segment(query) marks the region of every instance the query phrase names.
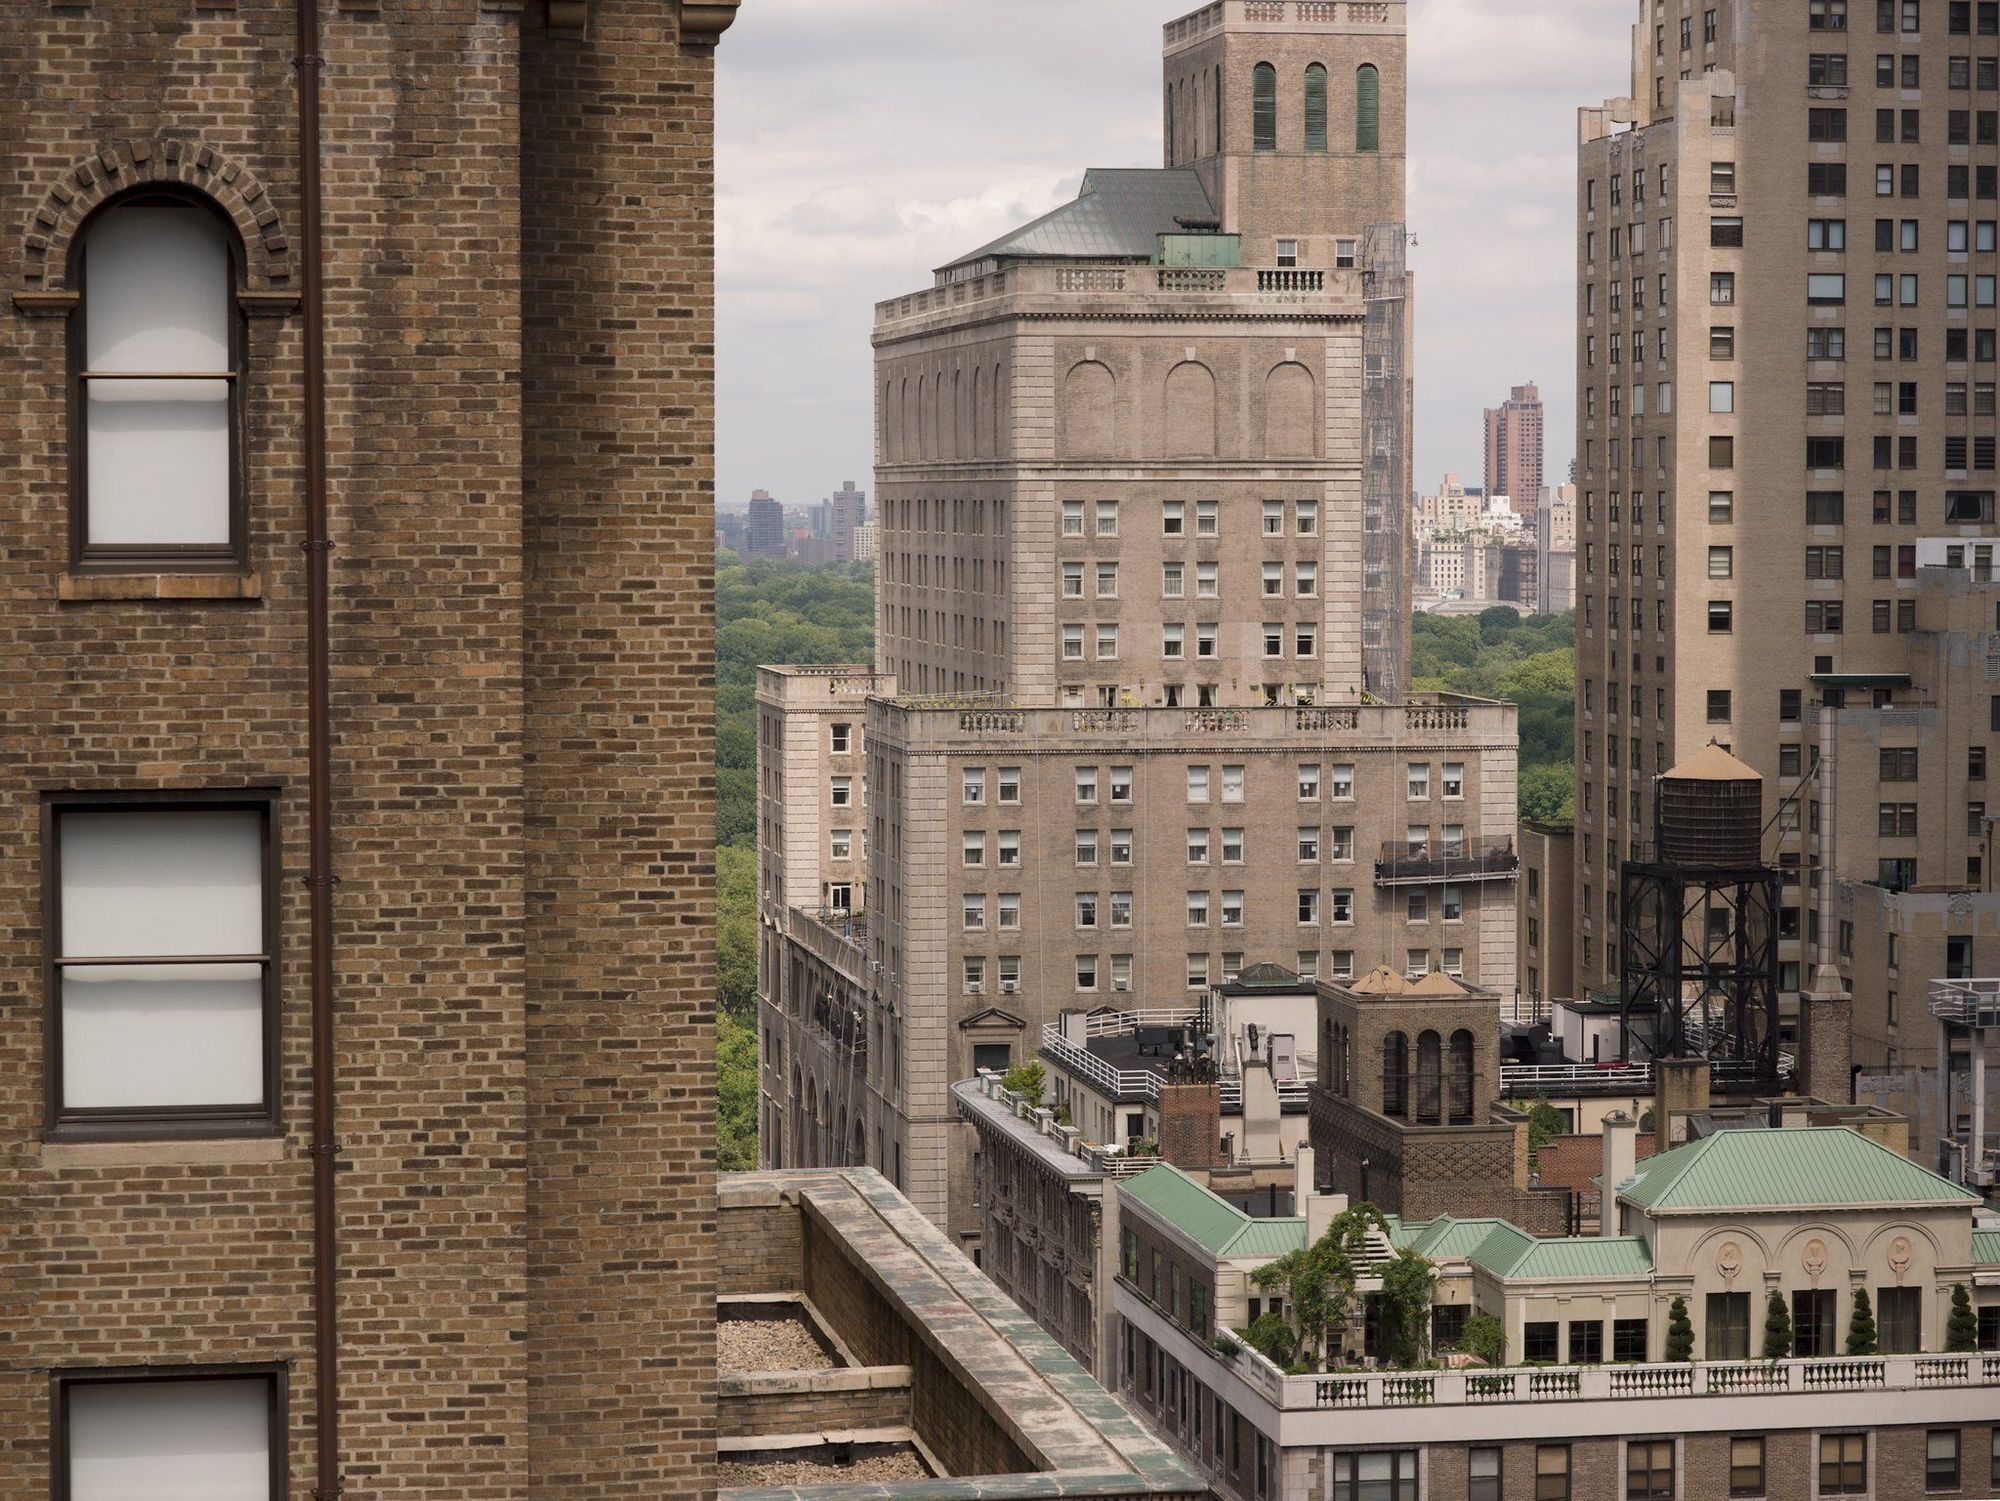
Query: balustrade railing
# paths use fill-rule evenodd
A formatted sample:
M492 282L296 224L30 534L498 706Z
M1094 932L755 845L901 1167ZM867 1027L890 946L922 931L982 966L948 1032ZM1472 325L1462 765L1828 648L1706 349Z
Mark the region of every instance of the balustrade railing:
M1920 1355L1684 1363L1664 1363L1342 1374L1283 1378L1282 1405L1288 1409L1338 1409L1439 1408L1508 1402L1649 1401L1789 1393L1838 1394L1936 1389L1941 1387L2000 1386L2000 1354L1977 1355Z

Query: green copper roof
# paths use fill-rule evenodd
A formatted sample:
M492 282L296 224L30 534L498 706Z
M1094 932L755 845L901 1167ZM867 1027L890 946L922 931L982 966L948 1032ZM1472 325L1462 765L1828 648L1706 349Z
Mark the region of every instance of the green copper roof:
M1178 232L1177 217L1211 218L1214 212L1197 173L1191 169L1097 169L1087 171L1077 199L948 264L956 265L989 257L1152 259L1156 252L1158 234Z
M1974 1263L1982 1265L2000 1265L2000 1230L1975 1230L1972 1236L1972 1253Z
M1163 1163L1120 1183L1119 1192L1135 1199L1191 1237L1218 1259L1237 1257L1274 1258L1304 1247L1304 1219L1294 1216L1261 1219L1249 1215L1219 1197L1171 1164Z
M1434 1261L1468 1258L1494 1229L1507 1223L1494 1218L1458 1219L1448 1215L1441 1215L1420 1229L1414 1237L1408 1239L1396 1238L1398 1247L1407 1245L1418 1253Z
M1645 1276L1653 1269L1649 1249L1641 1238L1633 1236L1610 1237L1570 1237L1550 1239L1529 1238L1526 1245L1510 1249L1514 1257L1507 1267L1487 1266L1494 1274L1515 1280L1538 1280L1568 1278L1616 1278Z
M1971 1202L1977 1197L1871 1139L1845 1127L1725 1130L1640 1162L1622 1197L1655 1212L1696 1212L1716 1209L1761 1210Z

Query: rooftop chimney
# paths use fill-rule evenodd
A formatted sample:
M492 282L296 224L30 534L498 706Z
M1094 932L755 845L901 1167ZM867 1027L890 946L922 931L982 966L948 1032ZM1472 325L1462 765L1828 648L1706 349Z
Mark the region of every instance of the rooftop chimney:
M1618 1187L1631 1178L1636 1170L1636 1123L1629 1115L1614 1111L1605 1116L1602 1123L1602 1153L1599 1234L1607 1238L1619 1234L1619 1219L1616 1198Z

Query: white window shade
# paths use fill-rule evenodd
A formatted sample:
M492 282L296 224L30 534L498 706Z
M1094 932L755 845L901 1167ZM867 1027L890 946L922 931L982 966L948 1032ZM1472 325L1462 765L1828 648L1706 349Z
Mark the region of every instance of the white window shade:
M69 1109L263 1105L264 1101L263 975L261 965L66 966L61 976L62 1104Z
M62 956L68 958L108 956L246 955L264 952L262 819L254 809L65 812L60 819Z
M85 369L95 372L222 372L230 368L229 305L232 278L225 232L213 215L196 206L121 206L107 211L91 224L85 246Z
M214 380L91 380L86 383L85 422L88 540L92 544L227 545L230 540L230 392L226 383Z
M76 1383L68 1388L68 1501L271 1501L270 1384L265 1379Z
M110 209L92 223L85 243L83 431L86 476L86 545L228 547L230 540L232 386L222 376L231 369L232 272L225 228L213 215L194 205L137 205Z

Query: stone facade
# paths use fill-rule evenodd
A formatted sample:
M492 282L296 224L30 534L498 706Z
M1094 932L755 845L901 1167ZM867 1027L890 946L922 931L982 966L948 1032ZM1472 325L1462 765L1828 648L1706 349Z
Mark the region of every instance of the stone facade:
M1767 809L1796 798L1766 838L1766 860L1787 873L1780 950L1788 1008L1821 962L1848 968L1812 930L1813 864L1828 861L1844 881L1982 886L1981 843L1967 811L1985 800L1965 771L1995 751L1979 667L1992 623L1992 287L1977 254L1951 248L1993 183L1954 140L1990 100L1968 91L1976 39L1950 14L1882 36L1858 14L1852 29L1764 0L1730 0L1683 23L1639 14L1629 96L1580 112L1578 184L1578 981L1586 989L1616 975L1618 863L1652 838L1652 779L1714 737L1767 779ZM1815 773L1815 703L1833 704L1842 722L1837 797ZM1973 596L1962 622L1931 606L1940 588ZM1865 741L1914 750L1905 767L1880 767ZM1819 842L1822 809L1835 811L1831 854ZM1869 1001L1857 993L1856 1027L1865 1027Z
M712 46L732 4L576 4L322 5L331 538L341 1467L349 1496L451 1498L699 1496L713 1487L713 862L711 722ZM10 707L0 911L12 935L0 1028L0 1319L0 1495L44 1494L51 1464L51 1369L68 1379L130 1366L276 1369L278 1466L297 1496L314 1486L305 775L301 224L292 6L286 3L0 3L0 197L12 205L0 378L8 547L0 570L1 696ZM61 796L254 789L271 807L276 1128L182 1139L64 1140L44 1111L45 1052L44 803ZM243 565L202 573L69 568L65 339L95 208L162 188L214 206L232 239L240 350Z
M1574 896L1574 833L1572 825L1523 820L1517 838L1522 864L1518 885L1518 969L1515 994L1516 1016L1530 1020L1548 1018L1553 1002L1577 998L1572 915Z

